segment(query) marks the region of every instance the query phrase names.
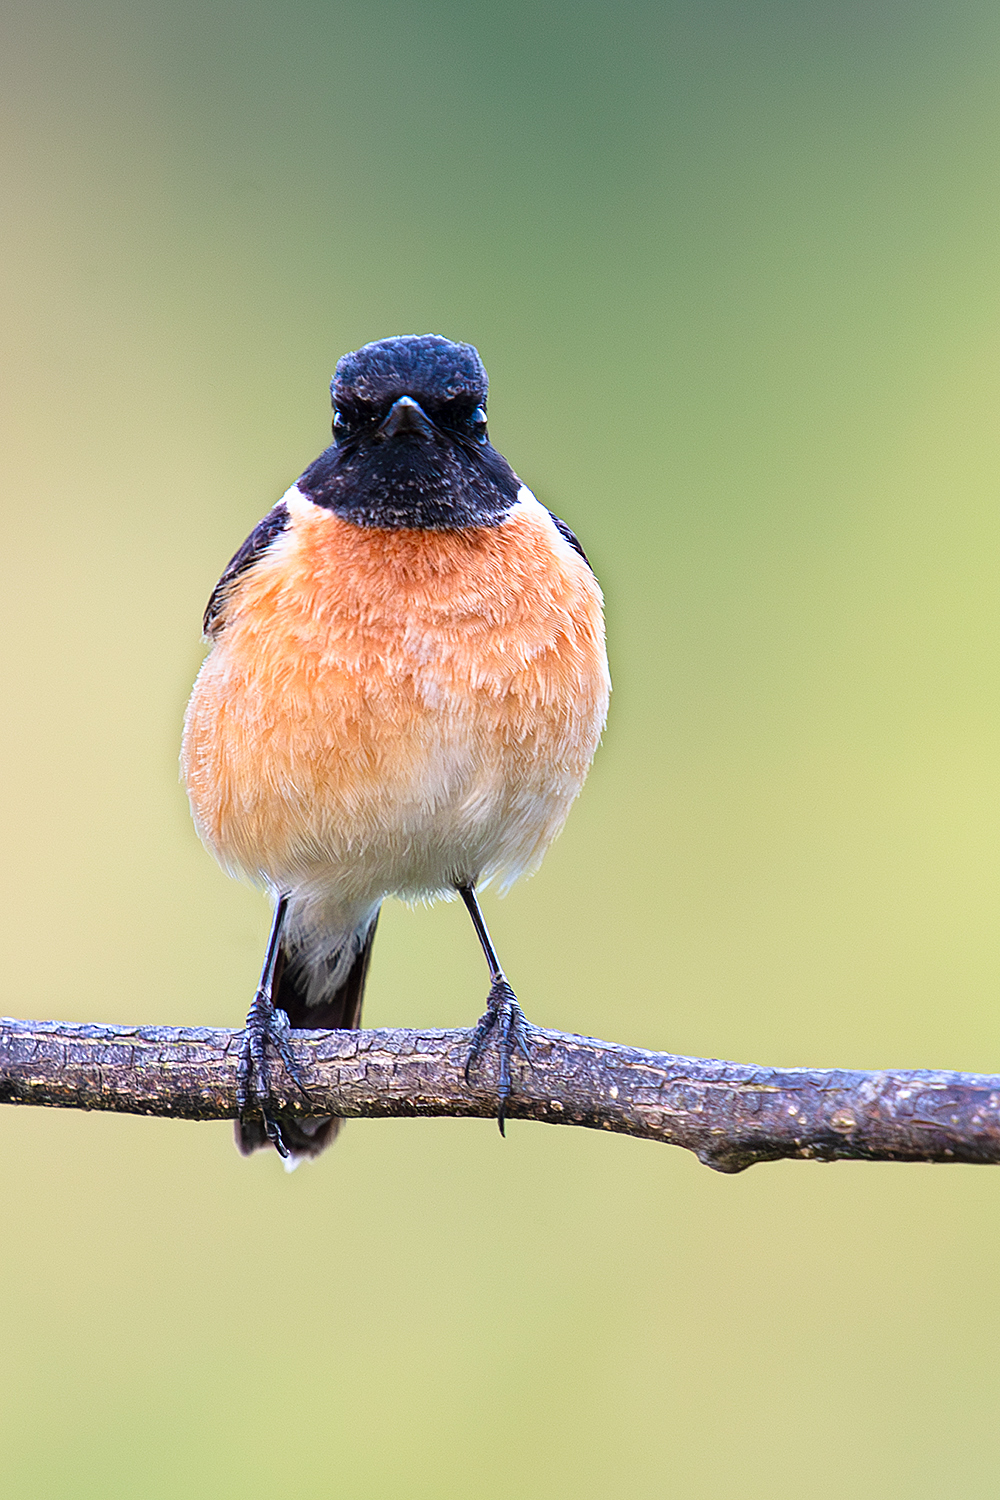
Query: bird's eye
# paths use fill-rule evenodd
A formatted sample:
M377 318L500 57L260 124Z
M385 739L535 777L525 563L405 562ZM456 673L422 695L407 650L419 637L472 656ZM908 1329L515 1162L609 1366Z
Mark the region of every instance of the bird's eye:
M487 429L487 416L484 406L478 406L472 414L469 420L474 433L478 439L485 441Z
M333 432L335 437L339 437L345 435L349 425L345 417L340 411L335 409L333 415Z

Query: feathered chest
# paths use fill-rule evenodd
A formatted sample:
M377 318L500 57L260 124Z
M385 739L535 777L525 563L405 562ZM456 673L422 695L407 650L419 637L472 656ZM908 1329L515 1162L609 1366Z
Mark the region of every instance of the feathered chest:
M441 532L361 528L303 500L291 501L288 526L254 567L240 578L225 606L223 628L214 649L230 674L269 681L292 694L345 676L364 680L373 693L404 681L429 703L455 692L480 692L491 697L515 690L518 679L550 658L550 670L573 679L595 651L603 658L600 592L588 567L561 538L539 504L517 506L503 525Z
M182 765L201 836L227 865L290 886L310 871L349 870L358 898L374 888L416 892L446 888L456 867L485 879L492 871L518 872L536 863L581 785L604 723L609 690L599 589L588 567L532 497L496 527L439 532L384 531L356 526L293 496L288 501L289 523L226 591L218 612L218 634L194 688L186 720Z

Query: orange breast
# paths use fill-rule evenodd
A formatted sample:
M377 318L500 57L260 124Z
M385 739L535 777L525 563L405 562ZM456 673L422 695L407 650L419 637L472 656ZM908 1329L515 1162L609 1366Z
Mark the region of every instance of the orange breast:
M539 859L583 782L604 722L608 693L600 592L588 567L558 535L538 502L519 504L502 526L451 532L387 531L358 527L292 493L289 500L291 523L266 556L238 581L224 611L224 625L195 685L186 722L182 765L199 832L224 864L272 884L336 882L347 900L384 890L427 895L462 878L514 877Z

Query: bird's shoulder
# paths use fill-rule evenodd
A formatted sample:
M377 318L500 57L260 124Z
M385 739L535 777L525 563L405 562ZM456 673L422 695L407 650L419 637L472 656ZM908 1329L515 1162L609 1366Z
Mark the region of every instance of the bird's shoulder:
M222 628L224 608L233 586L239 578L255 565L268 550L276 539L290 525L290 513L286 503L283 499L260 521L231 559L217 583L208 602L203 619L203 629L206 636L213 637Z
M557 530L562 537L578 554L593 572L592 566L580 541L570 526L553 512L548 510L549 515Z

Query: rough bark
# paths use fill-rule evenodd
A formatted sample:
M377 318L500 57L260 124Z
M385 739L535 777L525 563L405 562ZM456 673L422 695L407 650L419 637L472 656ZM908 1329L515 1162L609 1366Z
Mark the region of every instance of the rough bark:
M1000 1163L1000 1077L947 1072L778 1069L657 1053L533 1028L530 1067L517 1061L507 1118L586 1126L683 1146L716 1170L733 1174L759 1161L787 1158ZM238 1032L231 1029L136 1027L2 1020L0 1024L0 1103L103 1110L197 1120L234 1118ZM491 1060L469 1087L462 1075L471 1034L465 1031L365 1030L352 1032L292 1033L292 1045L311 1099L308 1108L276 1059L274 1066L275 1098L281 1114L328 1113L350 1117L495 1115Z

